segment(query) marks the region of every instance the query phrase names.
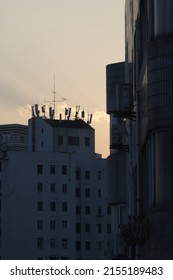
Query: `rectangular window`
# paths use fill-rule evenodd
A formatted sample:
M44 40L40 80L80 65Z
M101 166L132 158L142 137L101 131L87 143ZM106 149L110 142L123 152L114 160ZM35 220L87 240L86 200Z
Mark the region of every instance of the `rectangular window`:
M63 239L62 242L62 247L63 249L67 249L68 245L68 243L67 239Z
M111 233L111 224L107 224L107 233Z
M50 202L50 211L56 211L56 202Z
M63 193L67 193L67 184L63 184L62 187L62 191Z
M43 184L42 183L38 183L37 186L37 190L38 192L42 192L43 190Z
M97 216L102 216L102 210L100 206L97 211Z
M50 174L55 174L55 165L50 165Z
M38 164L37 167L37 172L38 174L42 174L43 172L43 165L42 164Z
M85 224L85 232L88 232L89 234L90 230L90 224Z
M78 223L76 225L76 233L80 233L81 231L81 225L82 224Z
M62 210L63 212L67 212L67 202L63 202L62 205Z
M58 138L58 145L63 145L63 136L59 135Z
M80 180L81 178L81 169L80 168L76 168L76 180Z
M85 248L86 250L90 250L90 241L86 241L85 244Z
M81 196L81 192L80 188L76 188L76 197L80 197Z
M98 189L98 197L101 198L101 189Z
M55 249L56 247L56 239L54 238L53 237L50 241L50 247L51 249Z
M38 249L42 249L43 247L43 243L44 239L42 237L38 237L40 238L37 238L37 247Z
M62 226L63 228L67 228L68 222L65 220L62 221Z
M102 231L102 224L98 224L98 232L101 233Z
M50 223L50 228L51 230L55 230L56 224L55 220L51 220Z
M85 197L90 197L90 190L91 189L87 188L85 190Z
M69 136L68 139L68 145L79 146L80 145L79 138L78 136Z
M37 223L37 228L38 230L42 230L43 228L43 221L42 220L38 220Z
M50 186L50 192L53 192L54 194L55 190L55 183L51 183Z
M100 171L98 171L98 180L101 180L102 178L102 172Z
M85 137L85 146L90 146L90 138L89 137Z
M76 241L76 251L80 251L81 249L81 242L80 241Z
M81 207L80 206L76 206L76 215L80 215L81 213Z
M62 175L67 175L67 167L68 166L64 165L62 167Z
M90 215L90 208L91 207L87 206L85 208L85 215Z
M107 208L107 215L111 215L111 207L109 205Z
M88 180L90 179L90 171L85 171L85 179Z
M42 201L38 201L37 204L37 211L43 211L43 202Z
M100 240L98 243L98 249L101 250L102 250L102 242Z

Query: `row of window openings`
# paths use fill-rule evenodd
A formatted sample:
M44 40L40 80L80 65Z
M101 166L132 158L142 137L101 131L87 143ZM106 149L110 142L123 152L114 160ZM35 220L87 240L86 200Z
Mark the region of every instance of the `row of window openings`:
M43 211L43 201L38 201L37 204L37 211ZM57 210L56 207L56 202L52 201L50 203L50 211L54 211L53 212ZM67 212L68 210L68 206L67 202L62 202L62 212ZM85 206L85 215L89 215L91 214L91 210L90 206ZM76 215L81 215L81 206L76 206ZM102 212L102 208L100 206L97 210L97 216L103 216ZM111 208L109 207L107 207L107 215L110 215L111 213Z
M79 146L80 146L80 140L79 136L68 136L68 145ZM64 137L62 135L58 135L57 139L58 145L63 145L64 143ZM90 146L90 137L85 137L85 146ZM41 131L42 135L44 133L44 129L42 127Z
M44 245L44 238L40 237L38 238L37 239L37 248L39 249L43 249ZM50 241L50 247L51 249L55 249L57 244L57 242L56 238L52 238ZM68 249L68 240L66 239L62 239L61 245L62 243L62 249ZM89 241L85 241L85 250L90 250L91 248L91 242ZM77 251L81 250L81 243L80 241L76 241L76 249ZM98 249L102 249L102 243L100 240L98 243ZM108 248L110 245L111 241L108 241L107 244Z
M43 166L42 164L38 164L37 167L37 173L39 174L43 174ZM82 169L78 168L76 170L76 180L80 180L81 178L81 170ZM62 175L67 175L68 171L68 169L66 165L62 165ZM50 165L50 174L56 174L56 166L54 165ZM90 171L86 170L85 173L85 179L88 180L90 179ZM102 172L100 171L98 171L98 180L101 180L102 178Z
M53 194L56 190L56 185L55 183L51 183L50 186L50 192L53 192ZM39 192L43 192L43 185L42 183L38 183L37 186L37 191ZM67 184L62 184L62 191L63 193L67 193ZM81 197L81 190L80 188L76 188L76 197ZM90 197L90 188L86 188L85 191L85 197ZM101 189L98 189L98 197L101 197Z
M42 164L38 164L37 167L37 174L43 174L43 165ZM50 174L56 174L56 166L54 165L50 165ZM62 165L62 175L67 175L67 166L66 165Z
M43 211L43 201L38 201L37 204L37 211ZM50 203L50 211L54 211L53 212L57 210L56 207L56 202L52 201ZM62 202L62 210L63 212L67 212L68 208L67 202Z
M54 193L55 191L56 193L56 184L55 183L51 183L50 186L50 192ZM37 191L39 192L43 192L43 183L38 183L37 186ZM67 184L62 184L62 191L63 193L67 193Z
M37 229L39 230L43 230L43 220L38 220L37 223ZM56 228L56 222L55 220L51 220L50 223L50 230L55 230ZM89 224L85 224L85 231L86 233L90 233L91 231L91 225ZM76 225L76 233L80 233L81 231L81 225L82 224L78 223ZM66 228L68 227L68 223L65 219L63 222L62 220L62 228ZM97 225L98 233L100 233L102 232L102 224L99 224ZM107 224L107 233L111 233L111 224Z

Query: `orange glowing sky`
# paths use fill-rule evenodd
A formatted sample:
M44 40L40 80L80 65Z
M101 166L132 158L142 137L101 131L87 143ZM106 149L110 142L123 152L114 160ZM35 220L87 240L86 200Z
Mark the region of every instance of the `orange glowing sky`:
M112 63L124 60L124 0L30 0L2 0L0 6L0 32L1 36L0 53L0 94L1 98L0 107L0 124L13 123L20 123L27 124L27 118L31 116L30 105L38 104L43 105L45 99L52 100L53 82L54 74L56 78L56 99L67 98L66 103L58 103L56 108L57 114L61 111L63 105L75 108L76 105L80 105L81 109L85 109L86 113L93 113L93 120L92 125L96 131L96 153L102 153L105 158L109 153L109 118L106 114L106 65Z

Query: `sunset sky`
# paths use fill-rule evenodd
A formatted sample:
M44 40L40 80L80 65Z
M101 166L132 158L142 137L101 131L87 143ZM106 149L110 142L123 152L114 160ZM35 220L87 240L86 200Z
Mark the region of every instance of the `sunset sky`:
M66 102L58 102L56 107L57 117L66 106L74 108L72 116L73 117L76 104L80 105L82 110L93 114L93 120L92 125L96 132L96 152L102 153L105 158L109 153L109 118L106 114L106 65L112 63L124 60L124 6L125 0L0 0L0 36L1 40L0 47L0 95L1 99L0 106L0 124L15 123L27 124L27 119L31 117L31 113L30 106L36 103L43 105L45 100L48 101L53 99L54 75L55 77L56 95L56 99L60 101L64 97ZM45 103L48 107L51 104Z

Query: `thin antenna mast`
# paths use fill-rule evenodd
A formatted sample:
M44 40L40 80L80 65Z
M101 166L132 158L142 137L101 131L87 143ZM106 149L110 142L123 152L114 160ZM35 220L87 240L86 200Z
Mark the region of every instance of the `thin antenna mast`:
M56 97L55 83L55 74L54 77L54 85L52 93L53 93L53 102L54 116L55 114L56 100L56 99L55 95Z
M44 102L53 103L53 111L51 111L52 113L52 118L54 119L55 118L56 104L57 103L67 100L66 98L61 98L58 100L56 100L56 96L55 81L55 74L54 76L53 89L52 94L53 92L53 101L48 101L44 100L46 101Z

